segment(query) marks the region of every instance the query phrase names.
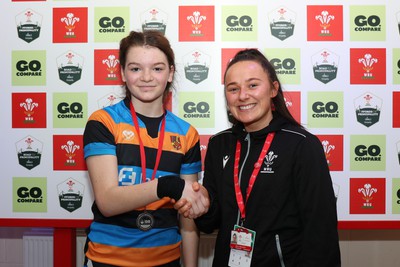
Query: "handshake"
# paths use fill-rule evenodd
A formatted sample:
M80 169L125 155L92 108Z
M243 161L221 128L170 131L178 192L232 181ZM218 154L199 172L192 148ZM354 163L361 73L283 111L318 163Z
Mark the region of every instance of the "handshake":
M208 192L205 187L200 184L199 183L181 179L180 177L172 175L161 177L158 180L157 190L157 194L159 198L166 197L170 197L175 209L183 216L187 218L194 219L206 213L210 205L210 201Z

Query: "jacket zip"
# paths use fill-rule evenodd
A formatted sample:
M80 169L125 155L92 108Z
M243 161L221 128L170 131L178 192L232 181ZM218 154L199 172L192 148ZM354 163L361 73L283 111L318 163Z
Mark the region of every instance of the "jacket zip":
M241 183L241 179L243 168L248 157L250 149L250 135L248 132L244 140L247 141L247 149L245 157L239 172L239 186ZM237 224L239 225L240 219L240 210L238 210Z
M279 236L277 233L275 236L276 245L279 258L281 266L281 267L285 267L284 260L283 262L283 257L280 241Z
M244 140L247 141L247 149L246 154L244 160L240 169L239 176L239 184L241 183L241 179L243 168L248 157L250 149L250 142L251 144L250 138L250 134L248 133L245 138Z
M250 134L247 134L245 138L245 141L247 141L247 149L246 154L239 172L239 185L241 181L242 172L248 157L250 150L251 139L250 138ZM281 247L279 235L277 233L275 236L276 245L281 267L285 267L284 261L283 260L283 256ZM238 213L238 217L237 221L239 222L240 220L240 210Z

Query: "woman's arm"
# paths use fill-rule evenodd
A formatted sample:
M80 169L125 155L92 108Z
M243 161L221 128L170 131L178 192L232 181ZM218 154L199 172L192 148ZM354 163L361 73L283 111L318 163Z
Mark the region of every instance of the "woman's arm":
M325 155L320 142L315 136L309 136L299 147L298 152L294 156L298 158L295 169L297 175L295 188L297 189L297 201L299 204L301 221L303 225L303 245L301 255L299 261L299 266L318 266L335 267L340 266L340 253L337 226L337 221L336 200L334 196L333 187L331 178Z

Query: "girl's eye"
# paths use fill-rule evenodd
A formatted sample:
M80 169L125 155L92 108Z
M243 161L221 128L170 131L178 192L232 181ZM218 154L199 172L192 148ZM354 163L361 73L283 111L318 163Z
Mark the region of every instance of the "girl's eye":
M157 72L159 72L163 70L161 67L157 67L153 69Z
M257 87L257 84L250 84L249 86L250 88L254 88Z
M132 70L130 71L137 72L140 70L138 67L134 67L130 69Z

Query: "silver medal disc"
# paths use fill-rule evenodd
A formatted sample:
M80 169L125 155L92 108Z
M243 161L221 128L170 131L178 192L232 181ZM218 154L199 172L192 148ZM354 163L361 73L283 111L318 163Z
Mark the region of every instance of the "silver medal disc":
M151 214L147 212L143 212L137 217L136 224L139 229L143 231L145 231L150 230L153 226L154 222L154 218Z

